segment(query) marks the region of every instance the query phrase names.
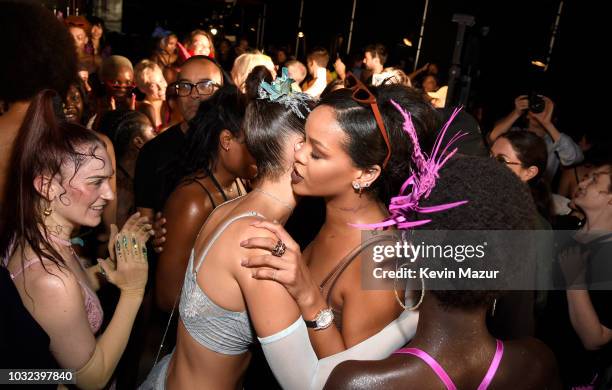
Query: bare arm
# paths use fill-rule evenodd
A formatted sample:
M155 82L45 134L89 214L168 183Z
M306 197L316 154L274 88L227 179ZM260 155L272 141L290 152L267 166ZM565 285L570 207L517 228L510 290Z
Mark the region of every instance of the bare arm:
M584 346L588 350L595 350L601 348L612 340L612 330L601 324L591 301L588 290L568 290L567 295L570 318L573 327L580 338Z
M163 250L159 256L156 274L156 301L159 308L167 312L171 311L178 296L182 286L188 261L197 236L206 219L213 209L212 205L207 197L203 196L200 188L193 188L196 184L178 187L171 195L166 203L163 213L167 221L165 225L166 233L166 239Z
M293 323L299 318L300 314L294 301L283 286L272 281L263 280L259 280L252 277L252 271L248 269L240 267L240 261L238 260L234 271L238 282L245 298L251 320L258 336L265 337L276 333L286 328ZM260 249L251 249L239 248L241 257L245 257L251 255L261 255L267 252ZM255 233L256 229L252 227L247 227L244 231L241 238L245 238L251 236ZM274 237L273 233L269 233L269 237ZM258 232L260 236L262 232Z
M515 99L515 109L509 114L504 118L497 122L493 129L489 135L489 142L491 143L495 141L500 135L508 131L512 126L520 117L524 111L528 109L529 105L527 95L521 95Z
M283 284L294 298L304 319L313 320L320 310L327 308L327 304L318 287L313 281L308 268L302 259L299 246L280 225L262 221L255 226L261 227L258 238L251 238L241 245L246 247L267 249L269 254L261 256L250 256L245 266L256 268L255 272L256 278L271 280ZM375 334L399 316L402 308L395 302L394 292L364 291L359 288L350 288L342 291L343 304L343 328L341 333L335 325L321 330L308 330L313 348L320 359L343 351ZM341 278L346 278L351 286L361 286L360 260L356 260L344 272ZM282 258L272 256L269 252L279 239L286 243L287 249ZM261 236L267 230L274 233L274 238Z

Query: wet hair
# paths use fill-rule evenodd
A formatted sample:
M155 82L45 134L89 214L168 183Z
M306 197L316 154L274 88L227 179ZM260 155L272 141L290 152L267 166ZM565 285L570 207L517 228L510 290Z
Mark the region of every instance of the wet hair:
M247 77L245 84L245 93L248 100L252 100L256 99L259 95L259 86L263 80L270 83L274 80L271 73L263 64L258 66L254 67Z
M112 142L115 152L116 160L121 161L129 150L130 144L133 138L137 136L143 132L144 125L142 121L144 119L150 123L149 117L145 114L141 112L124 109L118 109L111 111L107 111L101 118L99 126L100 131L109 137Z
M327 50L323 48L319 47L316 47L309 53L307 59L308 61L312 61L318 65L319 67L326 68L328 64L329 60L329 54Z
M1 1L0 6L0 34L5 40L5 53L13 53L12 58L0 61L0 100L6 103L32 99L40 90L49 89L57 91L59 95L65 96L70 84L77 79L77 56L73 38L63 24L56 19L52 12L37 3L24 3L13 1Z
M508 140L516 154L520 162L522 167L526 169L532 166L537 167L538 171L537 175L530 179L527 183L530 189L535 203L539 212L545 219L550 220L552 212L552 200L550 190L544 178L546 172L548 157L548 153L546 145L543 139L531 131L523 130L510 131L500 135L497 139L504 138Z
M429 152L434 132L439 128L439 118L435 110L425 99L421 92L399 85L378 86L368 88L374 94L385 126L388 133L391 146L391 156L386 168L381 168L388 151L386 144L379 129L370 105L359 103L352 98L352 90L341 89L328 94L318 103L332 108L335 112L336 120L346 135L344 146L346 152L351 158L355 167L366 169L378 164L382 170L380 175L365 192L373 195L380 201L388 205L391 197L396 195L407 177L410 169L413 146L403 128L404 120L399 111L391 104L392 99L412 115L412 120L424 150Z
M69 185L82 165L91 158L100 159L94 154L98 148L105 148L104 143L91 131L79 125L57 120L54 108L54 99L58 98L54 91L43 90L33 98L14 144L14 150L19 152L12 155L8 171L9 175L7 182L6 194L0 217L0 258L9 258L17 249L29 246L38 258L47 259L59 265L65 265L62 257L46 239L48 232L43 220L44 198L36 189L33 183L38 176L53 177L59 176L61 182ZM66 204L65 191L59 197L59 201ZM22 256L22 267L25 260Z
M180 160L175 161L169 168L173 173L174 180L170 181L166 193L170 194L182 180L189 182L202 177L212 177L212 172L218 160L218 153L220 142L219 138L223 130L228 130L234 137L239 138L243 133L243 124L246 106L246 99L233 84L228 84L217 90L211 98L201 102L196 115L189 123L190 128L180 155Z
M431 206L463 200L468 200L466 204L441 212L416 216L420 219L432 219L430 223L418 229L433 230L529 230L535 227L535 207L527 188L513 172L491 158L460 155L456 155L441 170L435 186L429 197L421 200L420 206ZM468 310L483 307L490 307L494 299L501 294L497 291L431 290L427 292L434 295L442 306L450 309L454 308ZM461 263L450 262L454 266L458 267Z
M373 58L379 58L381 65L384 65L387 59L388 55L388 54L387 50L385 46L381 44L370 44L372 45L368 45L365 49L365 52L370 52Z
M302 106L297 106L304 118L298 117L293 110L280 103L272 102L267 99L255 99L250 102L247 108L245 118L245 136L247 148L255 160L257 167L257 180L266 179L274 180L282 175L284 171L283 150L288 137L292 135L305 135L305 123L308 113ZM312 101L309 105L313 105Z

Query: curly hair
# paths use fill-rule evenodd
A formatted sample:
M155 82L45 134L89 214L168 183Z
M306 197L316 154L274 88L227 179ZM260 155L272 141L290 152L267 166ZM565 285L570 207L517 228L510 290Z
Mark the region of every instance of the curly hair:
M490 158L460 155L453 158L441 169L439 178L429 197L421 201L421 206L431 206L465 199L469 202L456 208L420 217L433 220L422 228L430 230L529 230L535 227L536 208L528 189L512 171ZM495 298L501 294L497 291L430 290L443 307L465 309L490 306ZM518 261L515 266L520 266Z
M77 79L77 57L74 40L64 25L56 19L52 12L37 3L20 3L13 1L2 1L0 5L0 36L4 37L6 41L4 48L5 53L13 53L11 58L0 61L0 100L9 103L22 100L30 100L40 91L46 89L55 90L60 96L65 96L71 83Z

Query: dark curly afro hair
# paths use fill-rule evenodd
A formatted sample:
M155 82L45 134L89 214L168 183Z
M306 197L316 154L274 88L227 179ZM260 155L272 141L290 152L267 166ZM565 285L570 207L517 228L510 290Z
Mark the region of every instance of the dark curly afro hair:
M421 202L424 207L464 200L468 200L467 204L442 212L421 216L421 218L432 218L431 222L422 228L430 230L534 230L537 212L527 186L519 180L513 172L492 158L465 156L461 155L453 158L442 168L435 187L429 197ZM494 299L500 295L500 291L466 290L431 290L443 307L468 310L480 307L490 307ZM518 261L510 266L521 267Z
M77 57L73 38L63 24L56 19L53 13L40 4L33 2L0 1L0 35L6 40L2 52L10 54L0 62L0 100L9 103L21 100L31 100L40 90L49 89L57 91L61 96L65 96L70 84L77 79Z

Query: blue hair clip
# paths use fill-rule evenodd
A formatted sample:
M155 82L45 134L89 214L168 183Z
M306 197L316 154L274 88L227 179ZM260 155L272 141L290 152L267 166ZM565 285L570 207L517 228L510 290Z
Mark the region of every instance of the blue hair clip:
M313 100L311 96L300 92L294 92L291 87L294 81L294 80L289 77L287 68L283 66L281 77L277 77L272 83L262 81L259 87L259 99L265 99L271 102L283 104L285 107L289 108L299 117L303 119L306 117L300 108L301 107L308 113L311 111L307 103Z

